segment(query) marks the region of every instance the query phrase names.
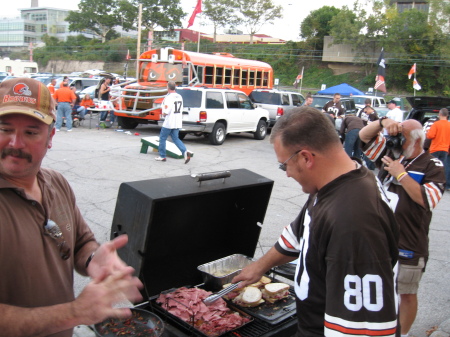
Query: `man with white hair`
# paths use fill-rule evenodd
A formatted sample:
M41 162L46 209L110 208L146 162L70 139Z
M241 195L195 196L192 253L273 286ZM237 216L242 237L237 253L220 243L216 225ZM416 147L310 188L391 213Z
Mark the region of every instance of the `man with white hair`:
M369 124L361 130L359 134L361 141L365 143L364 150L368 158L375 162L380 171L378 176L386 189L400 229L399 252L398 292L400 296L400 323L402 336L407 336L416 316L418 305L417 294L419 283L425 268L429 253L428 248L428 234L433 210L440 200L443 194L445 185L445 176L442 162L423 150L423 145L425 137L421 124L415 120L407 120L401 123L387 117L383 117L377 121ZM382 131L385 127L388 136L383 136Z

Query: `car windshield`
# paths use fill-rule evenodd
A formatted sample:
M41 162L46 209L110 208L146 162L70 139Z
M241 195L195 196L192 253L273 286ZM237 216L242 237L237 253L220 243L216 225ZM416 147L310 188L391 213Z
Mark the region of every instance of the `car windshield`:
M314 97L313 100L312 106L318 109L322 109L325 104L331 100L333 99L329 97Z
M202 92L197 90L183 89L176 89L176 92L180 94L183 98L183 106L186 107L195 108L199 108L201 105L202 96Z
M353 97L355 104L359 104L364 105L365 103L366 98L364 97L357 97L353 96Z
M253 91L250 95L251 100L256 103L267 104L275 105L279 105L281 104L280 95L279 93L274 93L266 91Z

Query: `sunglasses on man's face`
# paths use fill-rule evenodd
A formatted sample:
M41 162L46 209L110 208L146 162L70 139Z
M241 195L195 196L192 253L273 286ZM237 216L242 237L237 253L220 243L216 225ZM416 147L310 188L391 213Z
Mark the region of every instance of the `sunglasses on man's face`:
M59 252L60 255L63 260L67 260L70 256L71 251L70 247L66 241L65 241L64 237L60 228L53 220L49 219L48 219L44 227L45 231L45 233L51 237L56 241Z

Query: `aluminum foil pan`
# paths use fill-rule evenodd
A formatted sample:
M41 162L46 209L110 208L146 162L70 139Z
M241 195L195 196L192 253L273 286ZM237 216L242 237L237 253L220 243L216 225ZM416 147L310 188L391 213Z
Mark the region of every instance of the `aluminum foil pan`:
M250 257L240 254L233 254L235 255L228 256L215 261L210 262L199 266L197 268L202 274L203 280L205 284L205 289L216 290L221 289L224 284L230 283L234 276L238 275L243 268L251 263L256 260Z

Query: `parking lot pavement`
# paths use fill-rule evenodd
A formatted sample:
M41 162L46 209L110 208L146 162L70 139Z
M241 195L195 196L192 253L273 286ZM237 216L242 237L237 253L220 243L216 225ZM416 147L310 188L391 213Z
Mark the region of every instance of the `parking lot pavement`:
M119 187L122 182L126 182L218 171L245 168L275 181L260 238L260 244L254 256L259 257L269 249L277 239L283 227L291 222L296 216L307 197L293 179L287 178L285 173L278 169L277 161L268 137L264 141L255 140L251 134L240 134L228 136L223 145L213 147L205 137L186 136L184 142L188 149L196 154L186 166L183 160L168 158L166 163L153 160L158 154L150 149L147 154L140 154L140 137L158 136L160 130L155 126L140 126L129 135L110 129L89 129L87 124L68 133L63 130L55 135L52 148L44 160L43 165L61 172L70 182L75 192L79 208L100 242L109 240L111 225ZM450 249L448 243L450 239L448 220L450 216L450 196L445 194L434 213L430 231L430 260L422 281L419 294L419 312L409 336L425 337L427 330L440 324L450 317L450 301L448 296L449 254ZM74 336L83 337L95 336L91 330L84 326L75 328ZM89 280L76 275L75 290L77 295Z

